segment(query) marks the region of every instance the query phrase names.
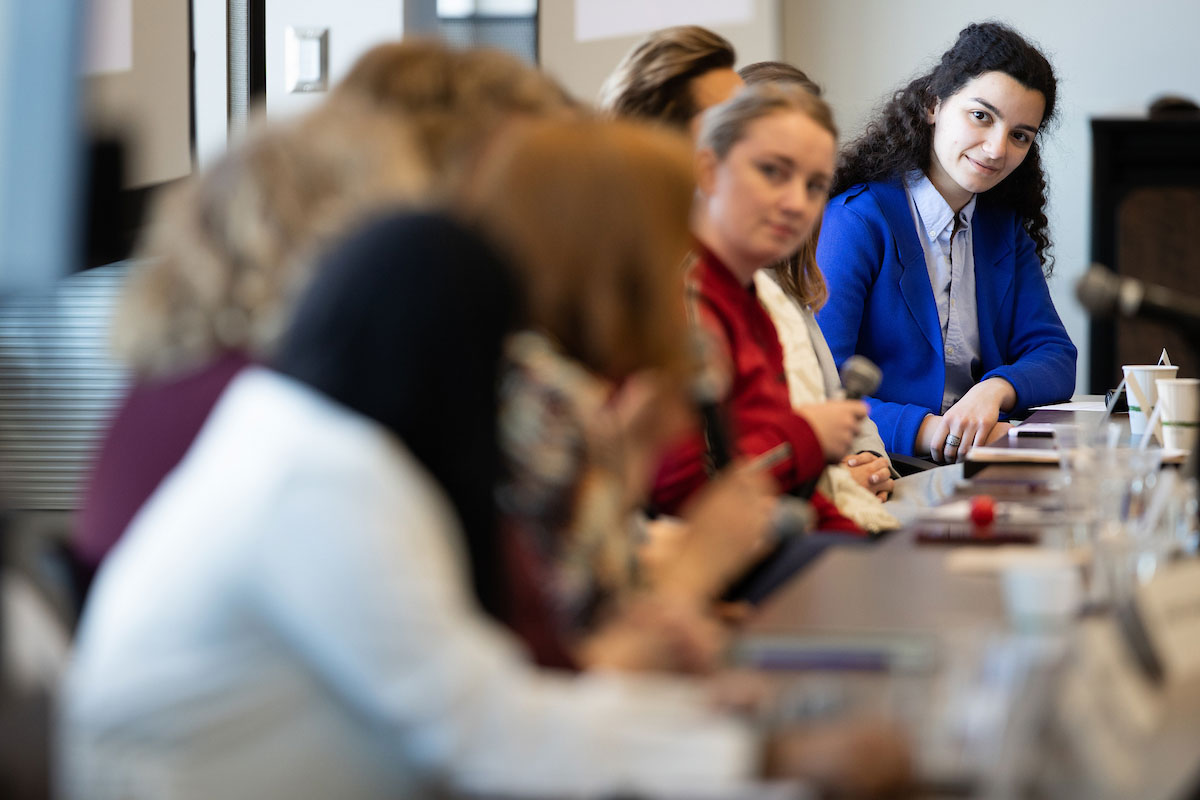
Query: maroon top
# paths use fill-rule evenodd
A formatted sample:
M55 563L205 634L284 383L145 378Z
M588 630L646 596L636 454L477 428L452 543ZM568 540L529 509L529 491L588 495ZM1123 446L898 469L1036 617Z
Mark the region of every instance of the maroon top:
M75 553L85 568L94 571L121 536L137 512L166 476L183 458L221 394L237 373L250 362L243 354L230 352L201 367L172 378L135 384L127 395L113 420L94 462L85 492L74 541Z
M751 458L787 442L793 455L772 467L771 472L783 492L803 488L814 483L826 466L823 452L811 425L792 409L785 375L782 348L774 324L759 302L752 286L743 286L732 273L712 252L700 247L698 258L688 271L689 299L698 303L699 322L726 343L732 366L731 384L725 401L737 453ZM698 432L671 448L659 469L653 495L655 506L673 514L708 479L705 444ZM812 501L821 530L861 531L851 521L839 514L832 503L814 491Z

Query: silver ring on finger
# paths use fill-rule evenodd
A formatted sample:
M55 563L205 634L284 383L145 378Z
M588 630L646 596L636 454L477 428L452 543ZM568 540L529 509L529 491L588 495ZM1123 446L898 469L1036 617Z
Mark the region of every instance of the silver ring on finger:
M954 434L948 434L945 440L946 446L958 448L962 441L961 437Z

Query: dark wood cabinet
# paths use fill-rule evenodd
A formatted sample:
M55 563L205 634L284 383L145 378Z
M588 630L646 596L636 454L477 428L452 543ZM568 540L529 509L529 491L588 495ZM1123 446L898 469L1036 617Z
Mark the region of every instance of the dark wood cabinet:
M1200 296L1200 118L1154 120L1128 119L1093 119L1093 161L1091 261L1114 270L1119 275L1165 286L1186 294ZM1095 394L1118 385L1122 363L1154 363L1164 345L1180 369L1179 376L1200 377L1200 363L1195 352L1200 342L1190 342L1172 328L1141 320L1092 320L1090 331L1089 389Z

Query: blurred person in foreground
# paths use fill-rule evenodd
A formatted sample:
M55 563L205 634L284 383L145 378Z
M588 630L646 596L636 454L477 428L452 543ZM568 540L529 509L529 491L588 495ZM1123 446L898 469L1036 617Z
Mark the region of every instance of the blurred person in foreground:
M276 126L240 145L161 205L131 274L113 325L114 351L131 369L134 382L100 449L86 490L75 539L77 554L87 572L94 571L150 493L182 457L224 386L241 367L270 357L295 298L310 278L315 257L326 245L389 205L428 206L443 203L495 134L513 115L533 115L566 110L571 104L559 85L508 54L486 50L458 51L436 42L415 41L380 45L363 55L324 105L296 125Z
M654 468L665 445L692 420L686 392L695 369L687 345L680 266L690 244L688 221L693 190L690 143L684 136L627 122L604 125L582 122L537 128L496 145L489 162L469 184L465 206L526 276L528 323L506 346L507 366L502 385L501 438L508 468L499 497L506 529L535 585L542 589L568 651L554 658L535 645L539 663L560 666L706 671L717 667L726 633L712 615L712 605L727 584L765 551L774 491L763 474L732 468L687 511L688 530L656 570L640 562L638 547L644 535L635 511L645 505Z
M878 792L904 779L907 761L890 729L867 723L760 733L709 703L702 685L681 679L598 672L576 676L535 669L515 640L483 614L481 584L504 595L506 577L498 563L471 592L470 551L497 536L491 486L502 465L495 431L500 363L505 336L520 322L527 271L511 268L472 230L442 217L400 215L381 220L338 248L320 271L276 359L276 369L248 368L231 383L187 456L147 505L100 575L81 627L75 662L66 685L62 730L63 787L67 797L182 798L432 797L461 792L550 797L725 790L738 797L757 776L808 777L836 790Z
M764 493L749 488L752 477L732 478L691 516L703 521L687 548L672 547L662 581L651 580L637 562L629 513L645 495L647 462L657 447L650 431L660 436L688 416L657 379L640 372L680 370L681 356L674 329L660 320L664 280L678 293L676 236L685 232L688 190L673 167L680 159L666 158L666 190L649 183L629 165L675 149L675 144L650 146L647 138L625 141L625 158L612 156L616 134L586 142L611 149L607 158L591 158L584 144L556 141L512 171L499 191L496 176L474 175L480 133L511 119L569 115L576 110L565 94L541 74L514 65L509 57L487 50L453 51L436 42L413 41L378 46L364 56L340 84L334 96L363 100L416 126L423 156L440 176L437 200L452 201L456 185L466 188L481 223L540 274L530 282L536 329L516 338L508 350L512 369L506 373L505 442L510 478L501 488L507 524L518 548L508 554L519 579L498 614L521 632L541 663L559 667L709 670L716 664L726 633L707 614L707 603L761 546ZM719 545L707 531L738 529L741 535ZM553 626L539 614L545 601L553 605ZM751 491L758 495L758 503L728 499ZM591 192L622 197L589 202ZM630 444L632 427L647 441ZM700 49L721 50L708 36ZM614 232L625 219L630 237ZM730 517L730 504L747 509Z
M97 568L146 499L183 456L227 382L248 363L268 357L288 320L293 301L310 276L316 259L332 241L387 207L415 202L428 190L429 173L413 154L412 137L403 123L353 104L340 104L337 113L319 113L297 122L264 126L230 149L214 166L165 196L156 209L114 315L112 338L115 355L131 370L133 382L102 443L86 486L74 540L76 554L89 574Z
M438 204L451 202L499 130L515 118L570 115L579 109L562 87L551 78L504 51L484 48L458 49L437 40L412 39L378 45L362 55L332 92L332 100L348 99L394 115L412 127L419 155L436 176L429 198Z

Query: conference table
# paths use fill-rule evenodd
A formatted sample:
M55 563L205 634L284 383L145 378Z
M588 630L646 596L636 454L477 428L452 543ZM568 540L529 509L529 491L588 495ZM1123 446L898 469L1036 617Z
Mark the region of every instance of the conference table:
M1156 684L1136 670L1110 609L1093 610L1052 629L1029 629L1013 623L1006 609L1001 549L921 543L919 520L930 508L972 491L961 464L938 467L899 479L889 507L905 526L874 541L830 546L802 572L763 601L744 634L742 657L749 663L772 669L794 681L790 702L801 714L870 712L891 715L912 733L924 782L922 796L1145 798L1191 797L1200 789L1200 680ZM1097 421L1100 411L1039 410L1023 424L1077 424ZM1011 447L1028 446L1013 436Z

